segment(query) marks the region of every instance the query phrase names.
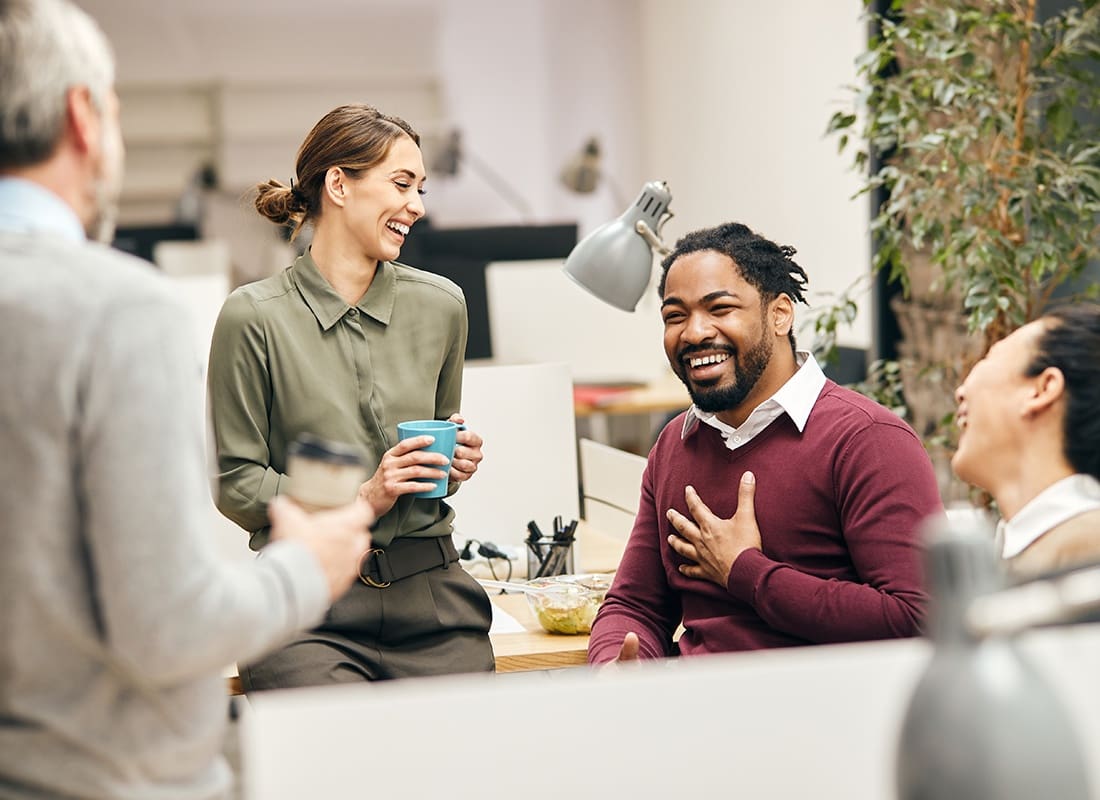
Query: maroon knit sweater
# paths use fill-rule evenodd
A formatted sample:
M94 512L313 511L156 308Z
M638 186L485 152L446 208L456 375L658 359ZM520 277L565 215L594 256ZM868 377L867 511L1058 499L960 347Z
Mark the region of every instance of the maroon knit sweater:
M918 526L926 517L943 511L931 463L915 433L892 413L863 396L827 380L801 434L786 413L741 449L729 451L717 430L700 422L682 439L683 413L665 427L651 452L643 478L639 512L614 584L595 621L589 645L589 662L613 661L628 630L639 634L642 658L676 654L671 638L681 620L685 627L677 648L684 655L910 636L918 634L925 608ZM683 495L690 483L713 512L728 519L736 510L740 477L748 469L756 475L755 508L764 550L748 549L735 560L725 587L679 574L677 567L685 562L666 542L673 530L664 512L671 507L690 517Z

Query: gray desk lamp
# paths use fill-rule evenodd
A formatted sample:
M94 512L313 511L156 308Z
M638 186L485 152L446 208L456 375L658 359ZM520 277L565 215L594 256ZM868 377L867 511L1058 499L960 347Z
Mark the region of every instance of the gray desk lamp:
M669 209L671 194L666 182L653 181L646 184L635 202L619 217L595 230L574 247L563 266L565 274L587 291L609 304L626 311L634 311L651 280L653 251L665 256L669 251L659 237L660 227L673 215Z
M1086 761L1067 713L1039 671L1019 649L1011 634L1032 623L1069 620L1089 605L1078 583L1071 602L1055 602L1066 580L1037 584L1038 589L1000 589L991 525L944 520L932 532L926 549L927 575L932 598L930 635L935 646L931 661L913 693L898 741L896 772L898 800L1032 800L1039 798L1086 800L1089 796ZM1039 591L1044 602L1032 603L1027 591ZM1093 598L1100 596L1100 583L1092 582Z

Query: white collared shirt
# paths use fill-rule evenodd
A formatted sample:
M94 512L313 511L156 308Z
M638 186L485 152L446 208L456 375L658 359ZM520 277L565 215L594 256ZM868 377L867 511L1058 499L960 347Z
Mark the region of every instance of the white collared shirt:
M1031 500L1003 525L1004 540L1002 555L1007 559L1018 555L1045 533L1065 521L1085 512L1100 509L1100 481L1088 474L1074 474L1053 484Z
M801 350L795 353L799 368L794 375L769 398L756 407L741 426L735 428L719 420L714 413L702 412L693 404L686 415L682 432L682 438L700 421L717 429L721 434L727 448L734 450L745 445L762 432L785 412L790 417L800 432L804 430L807 420L826 381L826 377L810 352Z
M73 209L55 194L36 183L20 178L0 177L0 231L23 233L50 232L59 234L73 241L84 241L86 237L82 224Z

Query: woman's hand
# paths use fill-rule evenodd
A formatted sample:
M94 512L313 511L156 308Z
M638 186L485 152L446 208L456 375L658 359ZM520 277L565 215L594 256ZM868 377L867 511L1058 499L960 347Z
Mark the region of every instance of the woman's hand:
M432 485L419 479L436 480L449 477L445 471L447 460L445 456L421 449L432 443L433 437L426 435L413 437L400 441L384 454L374 475L359 487L358 496L370 504L379 519L390 510L401 496L423 492L431 489Z
M456 438L457 443L449 474L449 481L463 482L469 479L477 471L479 463L483 460L482 448L483 440L481 436L471 430L458 430ZM454 413L449 417L449 421L462 425L466 422L460 413Z

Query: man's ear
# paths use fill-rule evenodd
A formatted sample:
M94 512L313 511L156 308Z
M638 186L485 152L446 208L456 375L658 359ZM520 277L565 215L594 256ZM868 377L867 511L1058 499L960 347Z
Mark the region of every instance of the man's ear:
M326 172L324 185L325 193L334 205L340 207L344 207L346 199L346 183L347 177L340 167L331 167Z
M82 155L99 151L101 136L101 113L96 107L88 87L84 86L73 86L66 92L66 111L67 133L71 138L73 144Z
M1028 417L1035 416L1046 411L1062 399L1065 393L1065 380L1064 375L1058 367L1047 367L1037 376L1030 379L1031 390L1025 401L1023 408L1023 416Z
M783 292L772 301L768 314L768 323L772 326L774 335L778 338L786 337L791 331L794 321L794 305L790 297Z

